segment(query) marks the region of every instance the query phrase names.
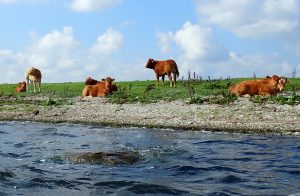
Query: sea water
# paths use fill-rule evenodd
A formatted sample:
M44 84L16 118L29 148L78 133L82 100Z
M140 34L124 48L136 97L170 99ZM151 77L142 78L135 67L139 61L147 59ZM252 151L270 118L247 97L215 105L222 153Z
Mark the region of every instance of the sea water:
M132 128L113 128L93 126L62 124L50 124L26 122L0 122L0 195L131 195L300 195L300 137L219 133L203 131L190 131ZM64 159L65 153L102 152L119 152L132 151L139 153L139 160L133 164L107 164L77 163Z

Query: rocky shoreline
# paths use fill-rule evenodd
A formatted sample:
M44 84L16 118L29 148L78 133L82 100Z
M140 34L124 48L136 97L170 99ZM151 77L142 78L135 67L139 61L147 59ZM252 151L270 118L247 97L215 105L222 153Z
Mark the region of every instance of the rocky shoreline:
M115 104L109 103L108 99L102 98L74 98L72 105L49 106L43 106L28 104L19 104L5 105L0 107L0 121L30 121L56 123L71 123L90 124L103 126L124 127L136 127L157 128L187 130L200 130L230 132L255 133L262 134L289 135L300 136L300 105L292 106L266 103L260 104L249 101L249 98L240 98L229 105L205 104L188 104L183 101L174 101L170 102L162 101L157 103L145 104L140 103L130 104Z

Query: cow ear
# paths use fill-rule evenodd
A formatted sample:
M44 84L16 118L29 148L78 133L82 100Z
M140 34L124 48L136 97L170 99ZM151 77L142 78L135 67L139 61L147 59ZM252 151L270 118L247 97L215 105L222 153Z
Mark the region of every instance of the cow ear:
M112 81L115 81L115 79L112 79Z
M102 81L105 81L104 77L103 79L102 77Z
M272 77L268 76L266 76L267 79L268 77L268 79Z

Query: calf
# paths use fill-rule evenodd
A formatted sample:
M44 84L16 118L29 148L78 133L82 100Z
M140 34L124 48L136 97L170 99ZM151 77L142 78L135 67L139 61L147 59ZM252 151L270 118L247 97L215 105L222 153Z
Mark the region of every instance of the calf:
M82 97L90 96L95 97L100 96L98 97L103 97L113 93L112 92L111 87L112 89L112 82L115 80L110 77L105 78L107 79L102 79L102 82L99 82L99 80L96 84L92 85L86 85L82 92Z
M256 95L260 95L264 96L269 95L275 95L283 89L283 83L278 83L281 79L279 76L275 75L271 76L273 77L267 76L267 77L263 79L253 80L244 81L232 86L230 86L228 90L229 92L238 96L246 95L247 94L251 96Z
M16 88L16 92L26 92L26 83L24 80L23 82L19 82L18 86Z
M157 87L159 83L159 78L161 75L162 79L162 83L164 86L164 79L165 75L168 75L169 83L170 87L172 87L172 75L170 74L173 74L174 80L174 86L176 89L176 77L179 77L179 73L178 68L176 62L172 59L160 61L157 61L150 58L147 63L145 67L151 69L153 69L155 73L157 82Z

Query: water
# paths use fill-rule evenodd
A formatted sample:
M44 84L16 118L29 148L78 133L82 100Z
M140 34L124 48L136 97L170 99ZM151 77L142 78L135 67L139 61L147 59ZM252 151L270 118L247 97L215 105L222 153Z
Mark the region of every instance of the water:
M300 137L282 137L221 133L197 131L150 130L146 129L116 129L99 127L75 125L57 125L37 123L7 122L0 122L0 195L137 195L300 195ZM62 158L68 152L111 152L128 150L140 153L140 160L132 165L82 164L76 164Z

